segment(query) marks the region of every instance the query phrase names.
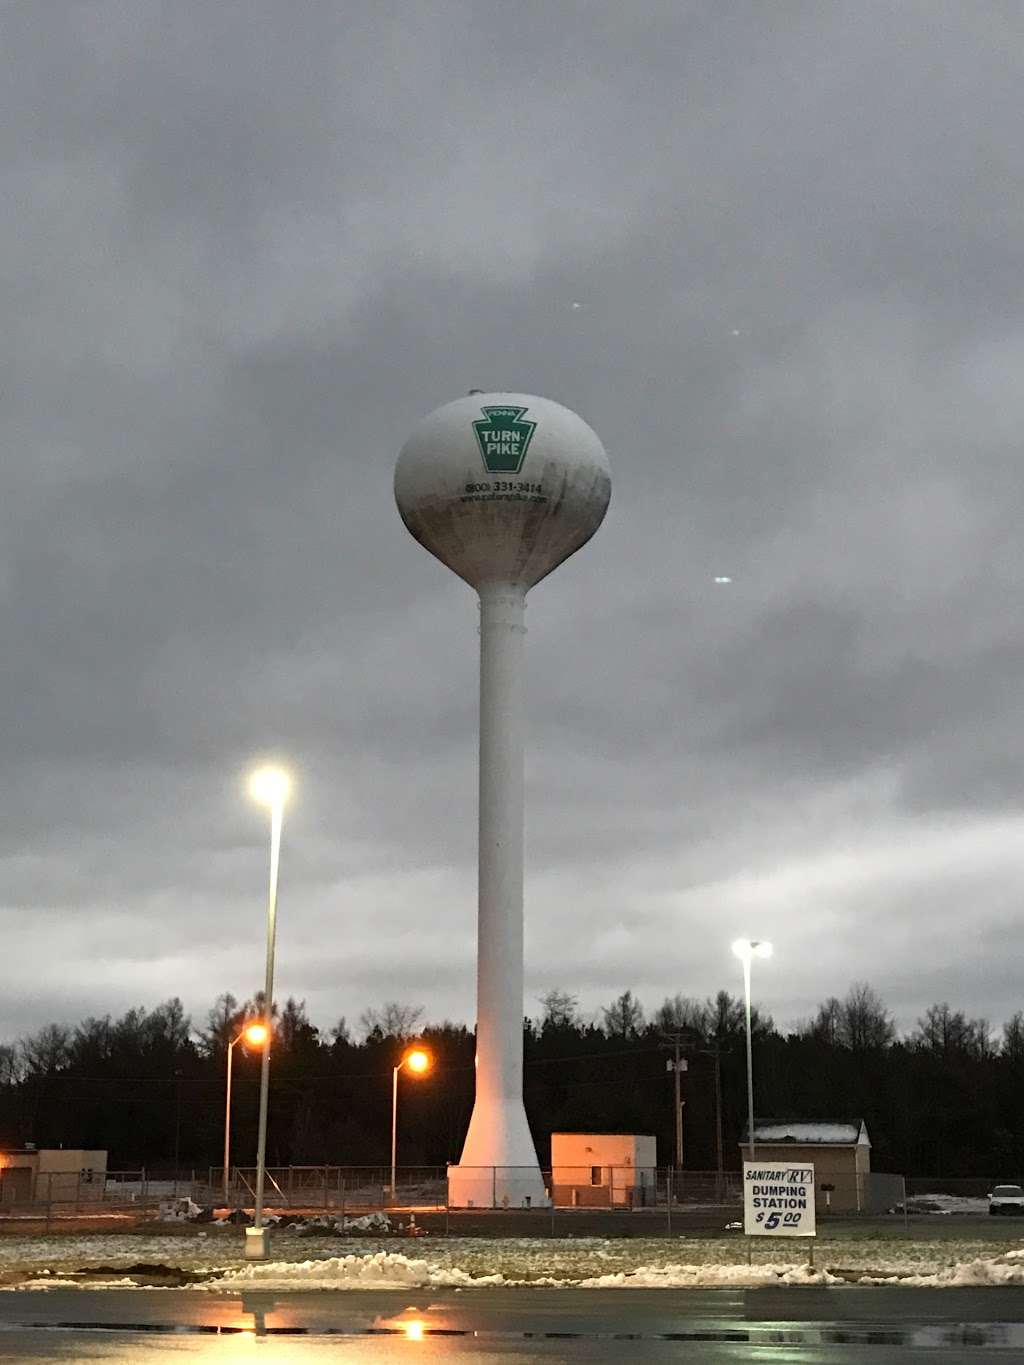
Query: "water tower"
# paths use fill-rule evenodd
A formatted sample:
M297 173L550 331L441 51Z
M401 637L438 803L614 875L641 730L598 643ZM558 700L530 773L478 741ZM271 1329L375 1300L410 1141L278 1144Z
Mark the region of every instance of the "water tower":
M406 528L428 550L478 592L480 603L479 861L476 1098L460 1164L449 1168L449 1200L456 1207L538 1206L546 1202L545 1190L522 1099L524 732L524 621L526 592L588 541L602 522L611 494L607 454L595 433L579 416L553 401L524 394L475 392L435 410L418 425L401 451L395 471L395 497Z

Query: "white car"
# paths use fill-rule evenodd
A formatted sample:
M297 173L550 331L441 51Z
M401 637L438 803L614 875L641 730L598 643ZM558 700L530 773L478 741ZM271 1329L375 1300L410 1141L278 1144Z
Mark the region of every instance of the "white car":
M988 1196L990 1215L1007 1215L1024 1214L1024 1189L1019 1185L997 1185Z

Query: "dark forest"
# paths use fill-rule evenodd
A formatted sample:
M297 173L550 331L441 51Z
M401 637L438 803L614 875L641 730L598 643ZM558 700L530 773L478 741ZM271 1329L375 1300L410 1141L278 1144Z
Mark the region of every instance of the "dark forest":
M906 1036L899 1036L887 1007L868 985L821 1003L814 1017L783 1033L756 1007L752 1016L758 1120L865 1120L873 1144L872 1169L914 1175L1018 1178L1024 1168L1024 1014L1018 1012L999 1029L942 1003L930 1007ZM176 999L117 1018L88 1018L75 1025L52 1024L0 1048L0 1143L108 1149L110 1170L201 1170L221 1160L226 1045L262 1007L259 998L242 1003L224 994L197 1027ZM525 1101L542 1165L548 1162L551 1131L620 1131L656 1134L660 1165L673 1160L673 1077L666 1067L677 1041L689 1065L684 1080L684 1165L692 1171L716 1167L716 1065L720 1075L724 1166L738 1168L746 1110L744 1003L723 990L703 1001L680 996L665 1000L649 1017L629 990L587 1021L570 993L553 991L541 1001L537 1018L524 1020ZM412 1038L427 1044L437 1063L428 1078L402 1080L399 1162L401 1166L440 1166L458 1159L473 1097L473 1033L460 1023L426 1024L418 1007L394 1002L365 1012L353 1030L343 1020L325 1033L309 1022L303 1003L290 999L275 1011L268 1156L270 1165L381 1166L389 1157L392 1070ZM241 1166L254 1162L259 1056L235 1048L234 1154Z

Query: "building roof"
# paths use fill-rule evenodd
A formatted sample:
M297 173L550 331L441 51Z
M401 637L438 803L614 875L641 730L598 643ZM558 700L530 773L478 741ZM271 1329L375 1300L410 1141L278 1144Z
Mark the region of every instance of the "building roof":
M837 1146L870 1145L865 1124L862 1119L851 1122L819 1121L754 1122L754 1143Z

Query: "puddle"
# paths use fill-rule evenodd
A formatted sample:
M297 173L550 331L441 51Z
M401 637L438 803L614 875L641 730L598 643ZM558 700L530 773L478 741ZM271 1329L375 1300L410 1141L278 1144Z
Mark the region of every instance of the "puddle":
M911 1348L1024 1348L1024 1323L982 1323L932 1324L902 1328L825 1324L755 1324L717 1328L710 1326L668 1332L513 1330L445 1327L418 1320L400 1320L392 1324L365 1326L337 1326L267 1325L257 1313L255 1324L229 1323L116 1322L68 1320L3 1324L0 1330L87 1331L128 1334L187 1335L235 1335L255 1332L256 1336L365 1337L388 1337L415 1340L438 1337L460 1337L483 1341L537 1341L548 1340L657 1341L811 1347L846 1346L869 1346Z

